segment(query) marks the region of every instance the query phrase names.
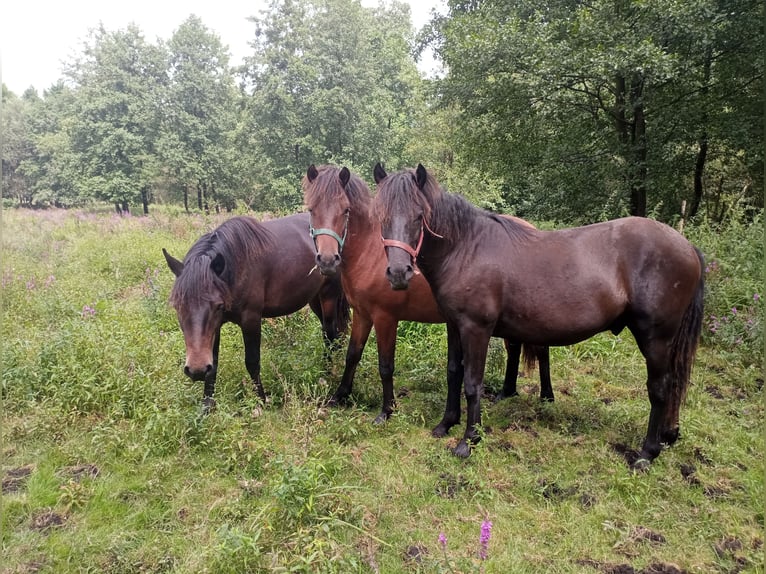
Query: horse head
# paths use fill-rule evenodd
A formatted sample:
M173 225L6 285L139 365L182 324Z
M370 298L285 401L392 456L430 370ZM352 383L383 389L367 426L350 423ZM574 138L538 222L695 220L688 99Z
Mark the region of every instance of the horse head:
M186 352L184 373L194 381L214 380L216 372L216 344L226 308L224 292L220 287L222 274L226 265L224 257L219 253L211 256L203 255L191 258L185 263L175 259L163 248L163 253L169 268L177 276L170 295L170 301L176 311L178 322L184 337Z
M373 174L377 185L376 208L381 225L383 243L386 249L388 264L386 271L386 276L393 290L407 289L410 281L417 272L417 260L424 237L425 230L429 228L426 219L429 211L421 196L429 182L427 171L420 163L415 170L405 170L388 175L382 165L376 164Z
M316 266L322 274L328 276L335 275L341 262L341 255L347 235L351 205L346 189L351 177L351 172L345 167L340 168L328 166L317 167L311 164L303 181L304 201L310 214L310 233L316 247Z

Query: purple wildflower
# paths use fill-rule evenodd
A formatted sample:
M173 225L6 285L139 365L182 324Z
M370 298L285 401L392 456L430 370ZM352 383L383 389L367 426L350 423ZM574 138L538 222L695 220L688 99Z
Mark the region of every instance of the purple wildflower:
M81 315L86 318L95 316L96 314L96 310L92 307L86 304L87 305L84 305L82 310Z
M33 279L31 279L26 282L26 286L27 290L34 290L36 286L35 280Z
M761 296L757 293L756 292L753 296L753 301L759 301L760 297Z
M447 538L445 534L442 532L440 532L438 537L438 541L441 546L443 551L446 551L447 542Z
M50 275L47 279L45 283L45 287L48 288L52 286L55 282L56 280L54 275Z
M481 525L480 542L480 560L486 560L487 557L488 545L491 535L492 522L487 520L483 520Z
M738 312L736 307L734 307L731 309L731 313L734 315L738 314L736 313Z

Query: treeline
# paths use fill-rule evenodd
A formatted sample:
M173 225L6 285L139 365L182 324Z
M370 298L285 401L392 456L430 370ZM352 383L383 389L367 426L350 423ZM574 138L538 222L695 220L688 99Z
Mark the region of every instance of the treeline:
M169 39L148 42L139 28L91 30L79 54L67 63L61 80L39 94L33 87L18 97L3 86L2 193L18 205L71 207L98 201L112 203L119 212L158 203L183 205L187 210L247 208L283 212L300 208L299 181L309 163L343 163L369 180L371 167L380 160L393 169L422 162L435 171L444 185L488 208L532 218L580 223L628 214L651 215L667 221L700 213L717 222L732 208L745 213L763 206L763 4L754 0L608 1L448 0L445 13L415 34L407 5L394 1L369 9L356 0L273 0L266 11L252 18L252 51L242 66L232 66L225 43L194 15L184 20ZM444 66L444 77L427 79L417 71L416 56L430 46Z

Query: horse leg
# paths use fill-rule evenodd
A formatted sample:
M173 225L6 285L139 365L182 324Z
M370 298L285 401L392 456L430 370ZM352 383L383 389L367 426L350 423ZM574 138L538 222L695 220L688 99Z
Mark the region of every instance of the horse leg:
M467 402L467 424L463 439L458 444L453 451L456 456L463 457L469 457L471 445L479 441L480 437L476 427L481 424L481 412L480 399L483 389L483 380L490 335L493 329L483 329L477 326L469 326L460 329L460 340L464 355L465 374L464 379L464 390Z
M507 398L518 395L517 388L518 369L520 364L521 346L520 344L513 343L505 338L504 343L507 355L507 360L506 369L503 387L501 391L495 398L495 403Z
M536 352L541 386L540 389L540 400L548 402L554 402L554 394L552 388L550 373L550 368L549 347L545 346L535 346L534 348Z
M447 398L444 416L437 426L432 431L432 436L439 438L445 437L451 427L460 422L460 393L463 381L464 373L462 350L460 344L460 338L455 326L447 322L448 348L447 383Z
M203 392L202 413L203 415L207 415L215 409L216 403L213 395L214 395L217 371L220 343L220 329L218 329L214 338L213 347L213 369L205 376Z
M395 367L395 357L396 337L398 321L397 320L386 317L385 320L376 322L375 327L378 355L378 367L382 385L383 397L381 412L375 419L374 423L379 424L384 422L391 416L394 406L394 394L393 375Z
M645 470L650 464L661 452L663 443L670 437L673 441L678 435L678 429L670 426L674 418L673 414L672 375L669 362L669 354L667 342L662 339L658 339L643 347L647 368L647 389L651 407L646 437L636 460L629 463L634 470Z
M245 350L245 364L255 389L262 401L266 402L266 396L264 388L261 381L260 372L260 357L261 335L261 323L260 318L256 321L250 322L247 329L243 324L242 332Z
M336 390L328 401L329 406L335 406L345 401L351 394L354 376L372 327L372 320L356 310L352 315L352 324L346 356L344 370L341 381Z

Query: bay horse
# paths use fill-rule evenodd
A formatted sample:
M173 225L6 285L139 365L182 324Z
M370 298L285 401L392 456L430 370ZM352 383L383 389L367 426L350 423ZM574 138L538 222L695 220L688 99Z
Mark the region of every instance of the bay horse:
M348 326L350 311L339 280L314 271L314 246L306 231L309 221L308 213L260 222L250 216L235 216L196 240L181 263L162 248L167 265L176 277L170 296L170 302L175 309L186 347L185 374L194 381L204 381L203 410L207 412L216 405L213 397L217 372L221 325L231 321L240 327L244 343L246 368L261 399L266 397L260 376L261 323L263 318L288 315L307 305L321 321L325 344L329 347Z
M627 327L632 333L646 362L650 412L647 433L641 449L627 460L635 470L646 469L665 445L671 445L679 438L679 409L686 392L700 335L703 314L704 266L702 253L670 226L645 218L630 217L563 230L539 231L476 207L460 196L445 192L423 165L389 174L378 163L373 171L377 187L375 206L386 240L391 240L385 274L394 290L408 289L417 267L429 283L454 335L448 346L457 346L465 364L464 389L467 401L467 426L463 437L453 452L459 456L469 456L471 445L479 439L476 428L481 422L480 400L488 341L493 335L540 345L570 345L607 330L615 334ZM459 402L452 405L452 424L459 422Z
M380 224L371 212L372 196L366 183L346 167L310 165L302 181L305 204L311 216L310 234L314 238L316 249L316 264L322 274L331 277L339 275L348 300L353 309L350 339L342 378L329 403L336 404L347 399L352 391L353 379L371 330L375 328L378 353L378 365L383 391L382 409L375 421L381 423L391 415L394 405L394 391L393 380L397 326L401 320L429 323L445 323L428 284L422 276L414 276L408 291L393 291L385 278L386 258L381 242ZM525 348L524 358L527 367L532 367L537 359L539 363L541 383L541 400L554 400L549 371L548 348ZM503 389L497 398L515 395L521 349L521 345L505 342L508 356ZM448 360L448 390L459 394L462 383L462 365ZM449 427L442 423L433 430L434 435L443 437Z

